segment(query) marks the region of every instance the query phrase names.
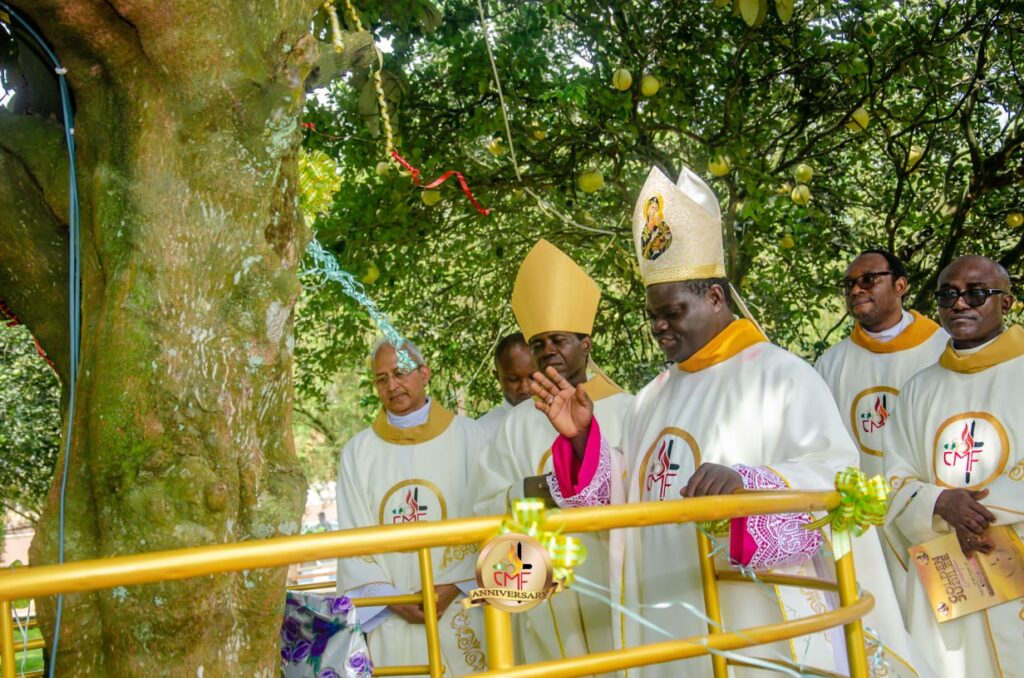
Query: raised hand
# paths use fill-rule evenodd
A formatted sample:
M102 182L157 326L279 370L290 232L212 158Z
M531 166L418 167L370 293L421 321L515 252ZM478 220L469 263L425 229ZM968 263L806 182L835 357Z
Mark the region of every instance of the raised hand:
M593 404L582 385L574 387L552 367L548 367L545 374L538 371L533 374L530 388L538 398L535 404L536 408L546 414L556 431L570 440L585 439L589 431L593 415Z

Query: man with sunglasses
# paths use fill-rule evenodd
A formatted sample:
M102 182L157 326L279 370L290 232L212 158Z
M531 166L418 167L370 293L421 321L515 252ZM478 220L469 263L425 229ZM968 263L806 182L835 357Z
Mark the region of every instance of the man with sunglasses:
M426 394L431 372L417 346L407 341L402 348L413 365L404 364L393 346L383 338L374 345L371 356L373 384L383 406L372 425L349 440L341 451L337 504L340 529L437 521L470 516L470 498L467 490L470 467L476 453L486 444L486 435L476 422L452 413ZM447 675L461 675L485 669L481 613L453 604L463 588L474 581L475 549L451 547L432 551L442 654ZM427 655L423 607L413 604L358 608L359 618L375 665L381 666L423 664ZM410 594L422 589L417 556L411 553L387 553L369 557L339 559L337 591L353 597L365 597Z
M852 261L838 284L848 310L855 320L851 334L825 352L814 366L828 384L847 428L860 450L860 468L871 477L883 472L881 437L905 381L918 371L935 363L945 346L948 336L936 323L916 312L904 310L903 299L909 286L904 263L889 251L869 248ZM898 597L902 600L907 570L906 553L896 551L891 544L883 544L886 561ZM876 539L874 531L864 538Z
M1020 398L1024 375L1024 328L1004 325L1004 317L1013 305L1009 276L1000 264L982 256L966 256L955 261L940 273L936 295L941 323L953 338L936 363L905 382L898 407L883 435L885 473L893 488L886 525L890 536L901 550L955 532L962 552L984 558L993 550L992 529L1010 525L1018 537L1024 534L1024 399ZM913 638L932 655L944 678L1019 675L1024 661L1024 607L1019 599L938 624L919 576L909 576L904 611Z

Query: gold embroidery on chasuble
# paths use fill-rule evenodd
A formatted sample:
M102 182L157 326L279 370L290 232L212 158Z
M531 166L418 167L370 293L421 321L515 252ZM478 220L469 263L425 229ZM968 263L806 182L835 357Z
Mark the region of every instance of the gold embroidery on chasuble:
M470 625L469 610L461 610L452 617L450 625L456 633L457 648L463 653L466 664L476 671L486 671L486 663L485 656L480 642Z
M699 446L693 436L685 430L675 427L666 427L658 436L642 458L637 476L641 501L660 501L679 498L677 489L674 497L671 491L676 488L682 488L693 473L700 464L701 458Z
M447 519L447 506L443 493L434 483L423 479L414 478L397 483L386 492L379 508L379 525L403 524L418 522L435 522Z
M1003 473L1009 457L1009 440L1003 425L994 415L984 412L963 412L950 417L940 424L935 434L933 446L933 472L937 486L949 488L981 489Z
M856 443L862 452L879 457L883 456L881 441L882 432L891 414L900 391L894 387L878 386L861 391L853 399L850 411L850 423Z
M446 546L443 555L441 567L445 568L451 563L462 560L467 556L476 554L478 549L474 543L454 546L450 545Z

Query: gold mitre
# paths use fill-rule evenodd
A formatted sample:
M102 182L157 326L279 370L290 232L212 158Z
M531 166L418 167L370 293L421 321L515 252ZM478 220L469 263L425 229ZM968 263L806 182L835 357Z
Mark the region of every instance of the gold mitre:
M591 335L601 293L596 283L568 256L548 241L540 239L524 259L519 269L514 285L511 300L511 307L521 330L528 341L536 335L547 332L569 332Z
M644 286L667 282L725 277L720 208L715 193L695 174L684 166L678 182L674 184L657 167L653 167L646 180L634 209L633 220L634 243Z

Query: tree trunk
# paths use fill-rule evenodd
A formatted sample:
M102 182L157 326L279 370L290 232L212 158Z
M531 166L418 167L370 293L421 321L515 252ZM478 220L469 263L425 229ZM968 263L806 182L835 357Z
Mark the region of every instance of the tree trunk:
M298 208L296 170L305 79L319 51L307 30L316 4L310 0L263 2L176 0L34 0L22 6L63 60L76 103L75 127L82 220L83 334L65 512L66 561L271 537L298 532L306 488L295 457L291 433L292 312L300 287L296 272L307 237ZM239 675L276 675L285 570L275 569L65 596L56 670L59 676ZM25 193L5 199L30 202L38 219L34 230L23 220L0 216L0 243L14 237L23 246L0 250L0 291L52 355L66 358L66 231L67 207L60 204L60 175L31 158L42 151L0 144L0 172L20 176ZM57 561L58 505L62 458L33 547L33 565ZM36 601L46 635L51 639L56 600ZM34 239L60 247L30 247Z

